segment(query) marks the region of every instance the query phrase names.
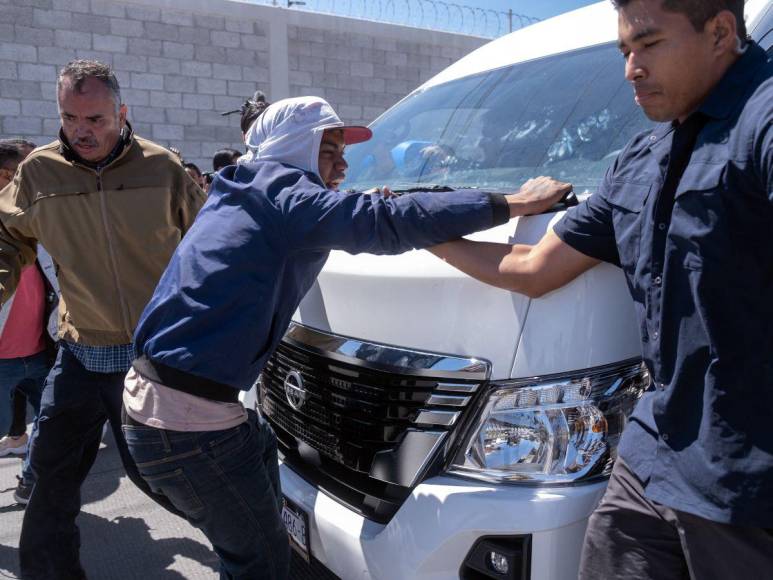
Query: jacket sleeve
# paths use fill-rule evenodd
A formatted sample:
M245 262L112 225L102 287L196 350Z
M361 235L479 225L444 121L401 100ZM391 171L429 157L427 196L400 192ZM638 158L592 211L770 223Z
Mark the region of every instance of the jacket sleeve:
M181 165L175 168L180 174L177 180L178 185L177 206L178 224L183 235L189 230L202 206L206 200L206 195L190 176L186 173Z
M26 211L29 198L25 191L23 172L24 166L22 163L13 180L0 193L0 305L9 299L15 292L20 276L23 267L35 263L37 242L34 238L34 234L30 230Z
M477 191L423 192L387 198L383 196L358 193L344 193L325 189L308 180L301 180L297 185L284 191L277 199L284 218L287 244L290 251L339 249L352 253L397 254L416 248L423 248L460 237L473 232L490 228L508 221L509 213L503 196Z

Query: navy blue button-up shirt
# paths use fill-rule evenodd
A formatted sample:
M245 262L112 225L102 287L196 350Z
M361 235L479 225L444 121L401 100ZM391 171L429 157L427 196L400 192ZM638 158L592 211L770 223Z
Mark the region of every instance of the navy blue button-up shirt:
M624 433L619 454L645 483L647 497L657 502L719 522L773 528L773 62L754 44L729 70L699 109L704 121L687 166L674 189L673 212L662 212L669 159L676 156L675 126L663 123L631 140L610 169L598 193L568 213L555 227L556 234L566 243L585 254L623 267L638 315L644 357L654 382L639 402Z

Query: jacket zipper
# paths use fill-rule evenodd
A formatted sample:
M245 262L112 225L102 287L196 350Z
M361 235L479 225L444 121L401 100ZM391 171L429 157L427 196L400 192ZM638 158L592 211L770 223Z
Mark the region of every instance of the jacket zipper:
M102 177L103 168L96 168L97 185L100 201L101 212L103 224L105 230L108 248L108 252L112 265L114 281L121 308L121 312L124 325L124 329L131 340L133 333L129 323L128 308L120 282L117 263L115 256L114 247L108 222L105 195L103 188Z

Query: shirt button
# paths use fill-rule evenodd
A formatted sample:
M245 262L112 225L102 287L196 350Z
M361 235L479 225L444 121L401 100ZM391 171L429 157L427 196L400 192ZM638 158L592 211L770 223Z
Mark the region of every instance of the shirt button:
M663 433L661 437L662 437L663 441L668 441L669 439L669 435L667 433Z
M661 383L663 382L659 383L659 387L661 391L665 390L666 388L666 387L665 383Z
M658 229L662 231L666 229L666 227L667 227L665 223L659 223L658 225Z
M656 285L660 285L662 281L662 280L661 276L657 276L654 280L654 282Z
M660 332L656 331L652 333L654 334L652 335L654 339L658 339L659 337L659 333Z
M654 142L655 140L656 142L657 138L655 135L650 135L649 138L649 140Z

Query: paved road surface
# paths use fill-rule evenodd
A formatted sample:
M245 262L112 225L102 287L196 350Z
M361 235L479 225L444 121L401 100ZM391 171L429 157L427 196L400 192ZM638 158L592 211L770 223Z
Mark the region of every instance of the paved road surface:
M78 520L82 536L81 560L90 580L149 580L218 579L217 562L210 545L201 533L186 522L166 512L144 496L125 476L111 435L108 434L83 489L83 510ZM23 514L21 507L16 505L12 497L21 463L19 457L0 457L0 578L19 578L18 557L18 541Z

